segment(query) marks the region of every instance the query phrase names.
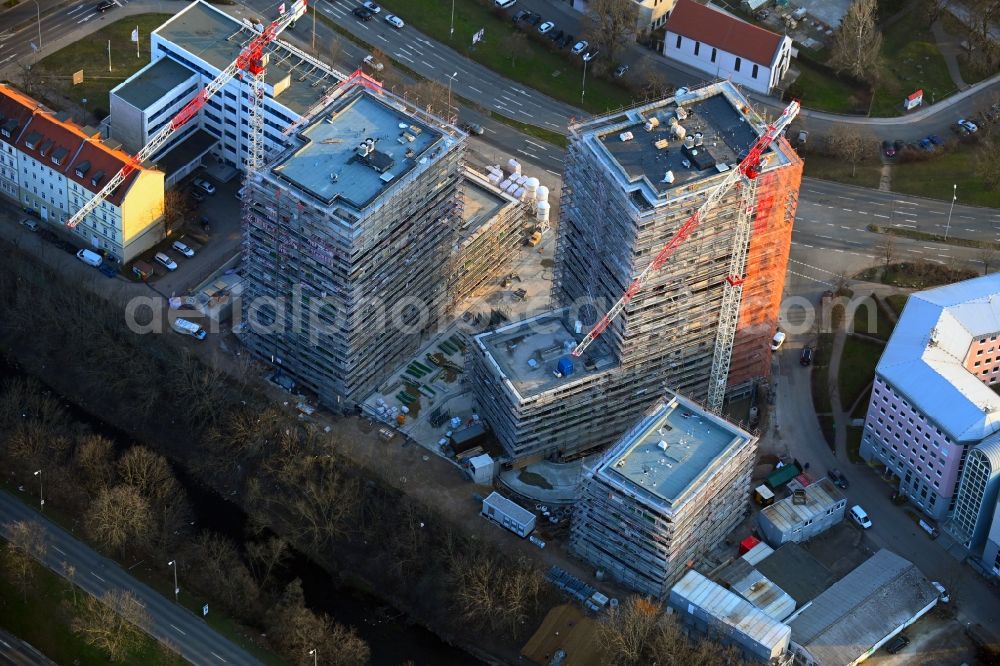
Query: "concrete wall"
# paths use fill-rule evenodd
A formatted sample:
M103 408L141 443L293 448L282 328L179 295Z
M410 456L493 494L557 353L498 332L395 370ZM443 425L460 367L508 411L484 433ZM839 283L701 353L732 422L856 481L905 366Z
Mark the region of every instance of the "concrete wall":
M778 48L779 54L773 64L769 62L756 63L723 50L668 31L665 38L663 53L667 58L696 68L715 78L731 80L737 84L763 94L769 94L787 70L790 58L791 40L785 37Z
M111 136L114 140L121 142L128 153L135 153L146 144L145 124L145 114L139 109L127 102L111 91L110 96Z

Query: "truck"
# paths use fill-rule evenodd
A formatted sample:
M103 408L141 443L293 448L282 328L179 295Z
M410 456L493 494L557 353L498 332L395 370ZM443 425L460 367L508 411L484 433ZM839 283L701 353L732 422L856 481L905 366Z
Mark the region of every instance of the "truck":
M206 331L195 323L186 319L180 318L176 318L172 323L173 328L176 332L194 337L198 340L204 340L207 334Z

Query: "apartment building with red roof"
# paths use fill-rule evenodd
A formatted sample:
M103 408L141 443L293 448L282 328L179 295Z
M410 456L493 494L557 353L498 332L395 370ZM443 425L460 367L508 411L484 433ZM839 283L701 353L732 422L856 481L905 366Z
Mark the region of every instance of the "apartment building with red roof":
M764 94L771 94L787 71L792 53L792 39L738 19L712 6L699 4L693 0L677 0L667 20L663 52L667 58L695 68L717 79L728 79L740 86Z
M98 131L80 126L54 113L35 100L9 86L0 84L0 193L35 214L42 222L77 235L79 242L90 248L104 250L123 261L128 261L163 238L164 176L160 171L140 166L96 209L71 231L64 226L69 217L102 189L113 176L131 159L129 155L103 142Z

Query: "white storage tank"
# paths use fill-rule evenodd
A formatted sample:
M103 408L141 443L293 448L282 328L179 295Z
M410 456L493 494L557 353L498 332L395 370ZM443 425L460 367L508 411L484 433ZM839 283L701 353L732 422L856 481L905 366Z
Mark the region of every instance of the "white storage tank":
M549 188L543 185L537 188L536 195L536 200L539 202L548 202Z
M534 201L540 182L536 177L528 177L524 183L525 193L526 198L530 201Z
M538 221L543 224L548 222L550 211L550 204L545 201L538 201L536 209L536 216Z

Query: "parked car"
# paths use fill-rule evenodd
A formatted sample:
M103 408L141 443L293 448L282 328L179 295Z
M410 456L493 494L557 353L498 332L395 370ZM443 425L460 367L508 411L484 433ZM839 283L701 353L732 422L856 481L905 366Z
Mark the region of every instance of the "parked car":
M911 642L905 635L899 634L890 642L889 642L886 649L889 654L896 654L905 648Z
M896 151L892 143L887 140L883 140L881 146L883 155L887 158L892 158L896 156Z
M373 19L374 13L368 9L364 7L358 7L353 10L355 17L362 21L369 21Z
M504 9L508 8L512 6L516 3L516 0L494 0L495 6L499 8Z
M574 43L575 37L574 35L568 33L556 42L557 48L561 49L566 48L570 44Z
M189 192L192 200L197 204L203 203L205 200L205 195L196 189L192 188Z
M514 13L512 17L512 22L517 23L530 16L531 12L527 10L522 9Z
M376 3L370 0L366 0L365 2L362 2L362 6L373 14L377 14L381 12L381 7Z
M117 265L113 263L105 262L98 267L99 272L106 276L106 277L113 278L117 275L118 269Z
M29 219L24 219L19 223L32 232L37 232L39 229L39 225L36 221Z
M868 529L872 527L872 522L869 516L860 505L854 505L849 511L852 520L864 529Z
M99 254L87 249L81 249L76 252L77 258L84 263L95 268L100 266L103 260Z
M619 64L613 72L613 76L616 78L621 78L626 74L629 69L629 65L625 64Z
M812 347L807 346L803 348L800 357L800 364L803 366L810 366L812 362L813 358L813 351Z
M846 478L838 469L829 469L827 472L827 476L831 482L839 488L846 489L848 485Z
M944 141L940 136L935 134L936 135L931 135L928 137L931 142L936 145L943 145Z
M192 183L194 187L209 195L213 195L216 191L215 186L205 179L201 178L196 178Z
M797 141L799 145L803 145L807 143L808 137L808 131L804 130L800 130L798 134Z
M786 338L786 334L781 331L777 331L773 337L771 343L771 351L777 351L781 347Z
M388 14L384 17L384 21L388 24L397 29L401 29L405 26L405 22L397 16L392 14Z
M154 260L163 266L169 271L173 271L177 269L177 264L166 254L162 252L155 253Z
M542 22L542 18L540 14L536 13L531 13L525 20L526 23L532 27L537 26Z
M538 27L538 32L541 34L545 34L549 32L555 28L555 23L551 21L547 21L543 23Z
M553 31L549 33L549 39L554 42L556 42L562 38L566 34L562 29L557 31Z
M195 256L194 250L184 243L178 240L172 243L172 248L184 256L189 258Z
M900 140L896 140L893 142L893 146L895 149L897 154L901 152L908 145L904 141Z
M363 64L368 66L376 71L381 71L384 69L384 65L380 62L376 61L373 56L369 54L365 56L363 60Z
M117 3L112 0L102 0L96 7L96 11L100 13L104 13L118 6Z
M964 119L958 119L957 124L967 129L970 133L974 133L978 130L978 126L971 121Z
M481 125L473 123L464 123L460 128L468 133L479 136L483 135L485 131Z
M570 52L575 55L578 55L583 53L589 45L588 41L582 40L574 44Z

